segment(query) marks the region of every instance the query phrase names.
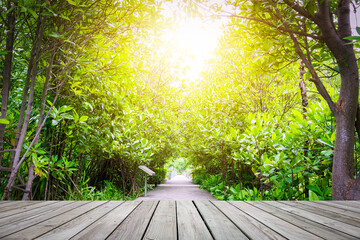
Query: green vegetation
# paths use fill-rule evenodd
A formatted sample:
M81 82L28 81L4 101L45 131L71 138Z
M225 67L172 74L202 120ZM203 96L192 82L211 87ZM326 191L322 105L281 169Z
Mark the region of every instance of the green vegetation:
M2 90L0 125L0 194L3 199L66 200L100 200L133 199L144 193L144 175L138 167L144 164L156 172L149 183L160 184L171 170L180 174L190 170L194 182L199 184L221 200L303 200L360 199L360 181L357 177L360 170L360 115L358 109L359 36L351 36L349 24L340 24L338 16L321 16L340 7L349 10L350 1L320 1L316 4L312 1L279 1L235 1L232 6L208 5L202 1L180 2L148 0L117 1L99 0L62 0L56 1L8 0L0 2L0 66ZM212 35L202 39L195 33L220 21L223 23L217 45L213 55L201 53ZM191 32L185 37L171 34L187 21L195 27L194 19L205 19L199 29ZM338 30L328 33L325 24L332 21ZM177 9L173 12L167 9L169 5ZM193 74L194 69L199 72L201 67L201 75ZM181 45L190 39L189 45ZM232 15L227 9L233 9Z

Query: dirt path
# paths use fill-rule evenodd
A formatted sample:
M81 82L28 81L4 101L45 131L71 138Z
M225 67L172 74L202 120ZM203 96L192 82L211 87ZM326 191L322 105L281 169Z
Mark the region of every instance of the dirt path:
M199 189L199 185L193 184L186 176L178 175L170 180L168 180L163 184L158 185L156 188L148 192L146 197L143 196L136 199L137 200L216 200L216 198L212 196L209 192L203 189Z

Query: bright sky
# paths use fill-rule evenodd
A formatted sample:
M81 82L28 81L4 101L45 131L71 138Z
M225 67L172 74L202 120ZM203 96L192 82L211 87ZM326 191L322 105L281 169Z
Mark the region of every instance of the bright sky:
M356 30L356 27L360 27L360 3L356 5L355 4L356 8L356 11L354 12L354 5L352 5L352 9L350 17L352 30L353 35L359 35Z
M164 32L163 39L170 47L165 51L170 51L174 61L178 62L185 71L178 76L180 80L174 80L170 85L174 87L178 87L182 84L181 80L185 80L184 84L191 84L198 80L202 71L205 70L207 60L211 59L213 51L217 48L218 40L222 34L221 26L224 22L224 20L218 20L202 19L198 17L189 18L177 7L176 3L165 2L163 5L163 13L167 18L173 18L176 13L178 20L176 26L173 26ZM360 25L360 14L358 11L355 15L352 10L351 19L351 23L354 35L357 35L355 27ZM357 10L359 11L360 5L357 5Z
M164 31L163 40L171 46L169 50L172 54L174 60L179 62L185 70L180 78L185 80L185 84L189 84L200 78L200 73L205 69L206 61L210 59L214 50L217 47L218 41L222 33L221 28L221 22L208 19L203 19L199 17L194 17L192 18L188 17L182 12L172 3L168 3L163 5L164 9L163 14L167 17L173 17L176 11L178 15L178 20L176 21L176 25ZM170 84L174 87L178 87L181 85L181 81L174 81Z
M179 59L184 58L186 66L189 67L185 74L186 79L193 81L199 78L200 74L204 67L206 62L211 56L216 47L218 42L217 40L221 33L220 29L217 28L211 24L211 26L205 24L202 20L198 19L190 19L181 23L178 28L166 31L164 37L170 41L171 41L171 45L175 45L178 51L174 52L174 58L178 57Z

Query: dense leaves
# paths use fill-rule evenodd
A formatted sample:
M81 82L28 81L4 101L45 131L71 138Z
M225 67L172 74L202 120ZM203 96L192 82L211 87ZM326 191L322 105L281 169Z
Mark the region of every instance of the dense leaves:
M223 9L218 4L206 12L229 17L222 28L223 33L213 57L206 62L206 67L198 79L187 79L188 60L192 54L177 46L163 34L175 24L180 24L183 14L176 15L179 19L165 17L170 13L162 10L164 2L152 0L115 1L89 0L43 1L9 0L0 2L1 13L0 28L0 54L2 78L2 103L0 123L0 192L4 199L74 199L78 200L133 199L142 194L145 175L139 170L138 165L146 165L158 173L149 181L158 185L168 176L165 167L180 173L190 169L194 181L221 200L332 200L332 181L336 134L336 115L318 87L305 80L308 106L299 87L299 82L316 76L328 93L331 101L340 99L341 65L329 46L323 41L318 24L291 7L290 1L232 1ZM203 0L189 5L184 2L178 3L181 9L198 16L196 8L203 7ZM303 9L312 16L318 12L318 5L311 1L300 1ZM359 141L350 147L355 148L353 176L359 172ZM345 36L353 42L358 59L358 36ZM330 1L331 10L336 10L335 1ZM299 70L303 64L301 59L309 70Z

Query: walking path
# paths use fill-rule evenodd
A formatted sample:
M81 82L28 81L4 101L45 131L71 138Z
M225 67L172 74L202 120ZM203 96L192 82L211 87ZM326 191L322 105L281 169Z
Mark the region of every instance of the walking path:
M170 180L168 180L163 184L158 185L156 188L148 192L146 197L144 196L138 198L135 200L216 200L216 198L212 196L209 192L203 189L199 189L199 185L194 184L186 177L182 175L178 175Z

